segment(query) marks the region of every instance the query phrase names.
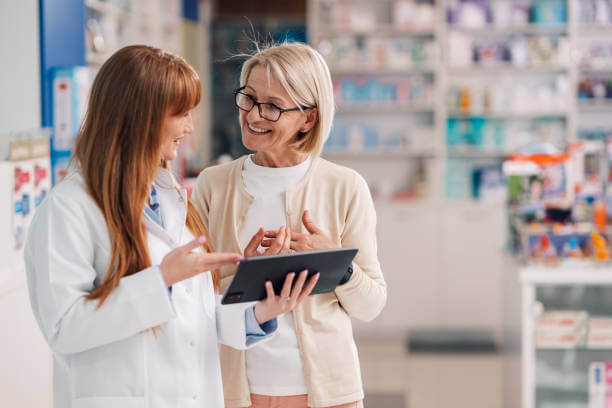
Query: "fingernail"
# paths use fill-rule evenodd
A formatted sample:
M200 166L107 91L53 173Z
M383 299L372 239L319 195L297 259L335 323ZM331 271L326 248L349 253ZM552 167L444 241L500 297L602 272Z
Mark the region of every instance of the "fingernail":
M199 238L197 239L200 244L204 244L206 241L206 237L204 236L199 236L201 237L197 237Z
M266 280L265 285L269 287L270 285L271 287L271 281L267 281Z
M242 256L238 256L237 259L239 261L243 260L245 258Z
M314 276L315 280L318 280L320 275L320 273L316 273Z
M300 272L303 274L305 274L309 272L307 271L309 270L305 269Z

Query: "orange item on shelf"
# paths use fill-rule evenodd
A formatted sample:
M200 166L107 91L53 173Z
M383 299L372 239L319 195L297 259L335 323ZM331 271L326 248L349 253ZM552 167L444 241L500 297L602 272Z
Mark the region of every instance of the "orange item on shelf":
M553 262L557 260L557 255L555 247L551 243L549 236L546 234L542 234L540 237L540 252L539 256L545 260L549 262Z
M469 90L463 87L460 91L459 112L464 113L469 113L471 109L471 96Z
M601 261L605 261L610 258L608 249L607 248L607 243L605 239L598 231L594 230L591 234L591 238L593 245L595 249L595 255L597 260Z
M606 207L605 202L601 199L599 199L594 202L593 208L594 220L594 224L601 234L605 233L606 229Z

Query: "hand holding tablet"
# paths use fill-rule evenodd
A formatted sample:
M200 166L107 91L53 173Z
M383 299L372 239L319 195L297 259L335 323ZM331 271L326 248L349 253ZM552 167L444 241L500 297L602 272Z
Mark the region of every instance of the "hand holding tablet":
M306 278L308 274L306 270L302 270L297 276L297 281L295 272L287 274L280 296L276 296L271 281L266 281L265 286L267 295L265 299L256 303L254 307L254 312L256 320L259 324L266 322L279 315L291 311L301 302L303 298L309 295L319 279L319 273L312 276L306 285Z
M310 293L314 294L325 293L333 291L345 275L351 263L357 252L357 248L332 249L244 258L240 263L233 278L222 299L221 304L229 304L263 300L270 294L280 293L281 297L291 297L294 292L285 290L287 273L298 273L307 269L303 281L300 275L295 283L301 282L304 287L307 277L311 278L303 289L306 290L312 283L312 277L319 272L319 276ZM266 287L267 280L271 282L271 288ZM293 279L287 284L291 287Z

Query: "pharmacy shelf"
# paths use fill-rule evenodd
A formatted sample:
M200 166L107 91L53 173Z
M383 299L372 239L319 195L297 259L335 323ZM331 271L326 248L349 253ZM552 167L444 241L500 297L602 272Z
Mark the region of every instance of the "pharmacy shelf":
M392 36L415 36L422 37L435 36L436 32L433 28L412 29L408 27L397 26L392 24L379 24L374 27L365 27L361 28L357 27L341 27L325 25L319 25L317 35L325 37L366 35L371 36L387 37Z
M530 266L522 268L520 272L520 281L524 284L549 285L612 285L612 265L598 265L593 262L585 261L579 261L572 265L562 266Z
M501 65L497 66L492 66L488 67L480 66L456 67L450 67L447 72L451 75L474 76L479 76L484 74L493 75L508 75L531 74L546 74L565 73L568 71L568 67L558 66L542 66L524 67L504 66Z
M582 346L578 348L551 348L537 347L535 340L536 325L535 320L542 308L537 296L538 288L550 286L612 286L612 264L599 264L593 261L579 260L571 260L555 266L539 265L530 265L523 267L519 270L519 277L522 288L522 380L522 408L533 408L540 406L537 401L568 400L570 394L578 393L584 401L588 400L588 390L577 389L568 389L564 390L547 384L539 384L536 362L544 356L552 357L557 361L561 361L561 356L570 353L577 356L586 356L586 361L593 361L591 353L595 355L595 362L600 358L598 353L605 353L606 349L589 349ZM575 310L582 310L579 304Z
M608 35L612 34L612 25L600 24L577 24L577 31L578 35L584 36L595 35Z
M436 74L436 69L430 66L398 68L384 67L371 67L349 68L334 68L333 65L330 69L332 76L361 75L366 75L370 76L374 74L378 76L399 76L425 74Z
M327 159L334 160L361 160L363 159L386 160L418 158L434 157L440 154L433 148L431 149L416 149L394 150L351 151L337 150L326 150L322 152L322 156Z
M612 351L612 347L598 348L590 348L583 346L578 347L569 347L565 348L559 347L536 347L535 350L538 353L547 353L570 352L586 353L607 352Z
M386 105L380 102L373 104L367 104L359 105L361 104L349 105L339 105L337 113L344 114L379 114L390 113L394 114L413 113L419 113L434 112L435 108L433 105L429 104L396 105Z
M535 111L519 111L513 112L509 111L503 112L468 113L452 112L448 114L448 118L461 119L477 118L496 119L527 119L550 118L565 118L570 114L566 111L556 110Z
M606 112L604 113L612 112L612 99L607 99L609 100L601 101L583 100L579 100L577 106L581 112Z
M122 15L129 18L138 19L143 19L145 20L153 18L159 18L162 16L153 16L147 8L134 9L129 6L129 2L119 2L99 0L85 0L85 6L90 9L94 10L101 14L107 14ZM163 19L169 21L174 19L175 20L180 21L180 16L163 16ZM124 3L123 7L118 3Z
M515 154L516 153L505 151L478 150L462 149L458 149L448 148L447 155L449 158L468 159L478 159L480 158L485 159L489 158L494 159L501 159L508 156Z
M120 10L113 2L97 0L86 0L85 5L89 8L98 12L102 14L111 13L119 13Z
M527 25L502 27L493 25L489 25L485 27L477 27L475 28L452 25L448 27L448 31L455 31L473 35L484 35L488 36L493 35L512 35L527 34L558 35L564 35L568 33L568 28L566 24L554 24L550 25L542 24L529 24Z
M579 69L580 73L585 74L611 74L612 72L612 66L607 66L603 67L580 67Z

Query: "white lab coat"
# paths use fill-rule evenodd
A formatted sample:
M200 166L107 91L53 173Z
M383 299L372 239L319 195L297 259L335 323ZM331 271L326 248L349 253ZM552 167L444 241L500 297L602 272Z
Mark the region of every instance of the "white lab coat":
M173 285L173 291L169 293L158 266L169 251L192 240L193 236L185 226L186 208L186 193L182 191L182 199L174 188L157 188L165 229L145 215L143 219L147 229L148 248L153 266L123 279L101 308L96 309L97 301L87 301L83 297L103 280L109 261L110 243L105 222L101 212L87 192L81 175L75 171L55 187L37 211L31 226L25 249L26 268L32 308L42 332L54 354L54 407L59 408L111 408L224 407L218 349L218 341L238 349L243 349L259 341L245 338L245 305L220 306L214 292L210 273L205 273ZM161 169L157 178L161 185L171 185L170 174ZM155 336L150 329L155 326L161 326Z

